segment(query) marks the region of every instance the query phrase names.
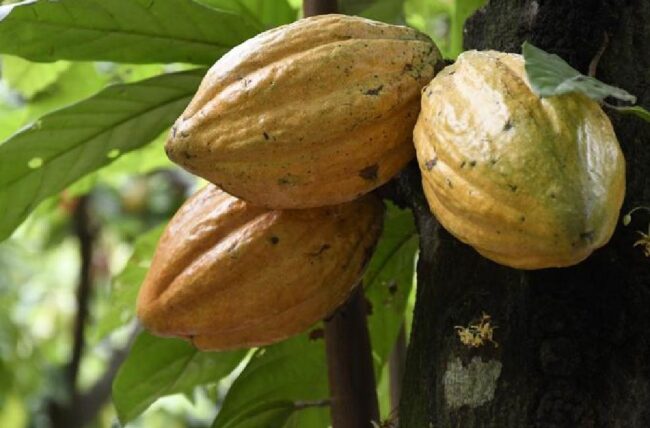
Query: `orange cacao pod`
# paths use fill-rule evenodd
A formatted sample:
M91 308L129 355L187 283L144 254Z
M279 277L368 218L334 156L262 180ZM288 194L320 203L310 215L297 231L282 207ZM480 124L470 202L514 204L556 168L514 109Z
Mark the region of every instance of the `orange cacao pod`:
M389 180L413 157L412 132L419 109L420 89L433 78L435 64L440 60L439 51L428 37L408 27L390 25L361 18L339 15L324 15L304 19L263 33L238 46L220 59L208 72L193 99L173 127L165 147L169 158L191 172L218 185L229 193L257 205L273 208L303 208L337 204L355 199Z
M137 313L144 326L155 334L187 338L202 350L219 350L266 345L299 333L325 317L346 300L350 292L358 283L380 233L383 215L383 204L371 194L348 204L304 210L273 210L257 207L231 196L211 184L188 200L171 220L160 240L151 265L138 297Z

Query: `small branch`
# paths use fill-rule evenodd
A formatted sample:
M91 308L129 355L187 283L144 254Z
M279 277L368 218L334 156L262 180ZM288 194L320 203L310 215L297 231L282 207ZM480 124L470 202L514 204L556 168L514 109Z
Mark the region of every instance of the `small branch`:
M303 0L303 15L306 17L318 15L327 14L337 13L338 7L337 0Z
M330 319L325 321L325 336L329 384L330 388L332 427L337 428L360 428L371 427L372 421L379 421L379 412L370 341L366 319L367 308L363 292L363 288L360 284L352 294L347 303L340 308Z
M77 290L77 312L74 325L73 338L73 348L67 370L67 379L71 395L73 395L75 390L85 341L84 338L85 327L88 314L90 295L93 281L92 274L93 248L96 232L93 226L89 208L89 200L90 196L86 195L79 198L78 203L75 209L73 219L75 233L79 241L80 259L80 271L79 282Z
M595 55L592 59L589 65L588 72L589 77L595 77L597 71L597 67L601 58L603 54L606 50L608 46L609 42L609 37L607 32L603 32L603 41L601 46Z

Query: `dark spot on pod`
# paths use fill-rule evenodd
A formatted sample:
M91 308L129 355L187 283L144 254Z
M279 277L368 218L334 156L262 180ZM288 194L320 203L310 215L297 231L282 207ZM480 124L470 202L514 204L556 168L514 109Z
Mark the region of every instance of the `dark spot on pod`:
M184 159L191 159L193 156L188 152L190 151L184 150L183 149L183 153L182 151L184 157L186 158Z
M463 161L462 163L461 161L460 168L464 168L465 164L466 166L466 161Z
M508 185L508 186L512 192L516 192L518 188L518 186L517 185L509 184Z
M270 243L274 245L278 244L280 240L277 236L271 236L269 239Z
M475 167L477 163L475 160L473 160L469 162L470 167Z
M449 188L453 188L453 185L450 179L447 178L446 181Z
M409 63L408 63L404 65L403 71L406 72L413 70L413 65Z
M172 138L175 138L176 137L177 129L177 125L174 125L172 128Z
M312 330L309 334L309 340L313 341L321 339L325 338L324 337L324 329L320 328L319 328Z
M453 70L449 72L448 75L454 75L455 74L455 70Z
M378 87L366 90L363 94L371 96L375 96L379 95L379 94L383 88L383 85L379 85Z
M378 171L379 167L376 163L372 165L368 166L359 171L359 176L364 179L366 180L370 180L372 181L377 180L378 176Z
M490 161L491 165L495 165L497 162L497 160L495 159L491 159Z
M522 215L520 218L520 222L523 222L521 223L525 222L526 219L525 216Z
M552 193L549 195L551 199L556 199L556 194L554 193Z
M268 141L270 138L268 133L267 132L263 132L263 135L264 139Z
M509 118L504 125L503 130L504 131L508 131L508 130L512 129L513 125Z
M437 158L433 158L425 162L425 168L429 171L431 171L435 166L437 162Z

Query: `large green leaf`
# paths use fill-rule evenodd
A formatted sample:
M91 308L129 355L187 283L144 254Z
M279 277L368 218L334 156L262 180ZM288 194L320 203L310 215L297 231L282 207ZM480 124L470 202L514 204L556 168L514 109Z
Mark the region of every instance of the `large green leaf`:
M291 7L286 0L196 0L199 2L211 7L224 10L228 10L243 16L255 22L260 26L265 28L269 28L289 23L293 21L297 18L297 11Z
M248 351L237 351L217 353L200 352L190 344L182 340L157 338L145 332L140 334L136 340L127 358L118 372L113 384L113 402L121 422L125 423L135 418L160 397L172 394L190 392L195 386L218 381L232 371L244 358Z
M111 162L121 154L138 148L150 142L172 123L185 107L195 92L205 71L199 70L165 75L135 83L110 86L96 95L79 103L47 115L28 128L16 134L0 146L0 239L6 238L40 201L57 193L81 177Z
M622 89L605 84L592 77L586 76L573 68L557 55L548 53L527 42L522 45L522 52L525 62L525 69L532 89L542 97L556 96L572 92L579 92L595 100L602 100L608 97L612 97L634 103L637 98Z
M232 385L213 425L214 428L233 428L252 427L253 422L268 417L285 419L272 427L282 427L299 404L307 402L317 402L328 398L327 371L325 363L325 347L322 339L312 340L307 333L277 344L257 350L244 370Z
M164 229L164 225L160 225L140 236L134 245L133 253L122 271L114 278L110 296L110 305L106 312L102 314L97 323L95 331L96 339L101 339L111 332L129 322L134 318L135 304L138 292L147 272L158 241Z
M300 427L308 426L315 428L327 427L329 423L328 409L321 404L328 398L327 372L323 340L308 332L284 342L258 350L242 373L233 384L214 423L212 428L237 428L257 426ZM378 375L387 360L403 321L406 304L413 281L414 260L417 249L417 239L411 213L389 205L383 234L365 277L366 285L366 295L373 309L368 321L375 362L375 371ZM286 418L284 425L255 425L251 423L265 417ZM316 325L312 331L322 327Z
M66 61L59 61L52 63L44 64L34 63L15 56L6 55L2 57L2 77L11 88L17 91L24 97L29 99L38 93L46 89L51 85L55 83L61 74L70 67L70 63Z
M211 64L228 50L263 30L255 22L229 10L219 10L207 7L189 0L69 0L42 1L28 1L0 7L0 52L14 55L37 61L52 61L60 59L81 60L98 60L135 63L168 62L181 62L201 64Z

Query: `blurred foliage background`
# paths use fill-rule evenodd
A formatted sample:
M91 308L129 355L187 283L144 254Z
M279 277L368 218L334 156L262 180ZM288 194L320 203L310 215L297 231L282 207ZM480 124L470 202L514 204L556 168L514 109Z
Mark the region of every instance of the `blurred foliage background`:
M219 354L199 354L184 342L158 339L140 332L133 318L133 301L162 227L188 196L203 183L171 164L162 150L166 131L137 150L108 149L104 166L84 175L31 209L29 216L0 246L0 427L76 426L65 422L70 415L92 427L109 427L121 423L131 427L236 427L291 426L304 428L328 426L328 415L322 399L327 395L322 343L304 335L265 349ZM9 141L19 129L39 129L41 117L91 97L109 85L130 85L151 77L194 68L186 63L137 63L71 60L36 62L4 53L0 57L0 139ZM403 317L407 317L417 239L410 215L390 206L386 234L366 278L369 300L388 308L383 315L370 318L383 418L391 417L387 361ZM392 23L408 24L430 35L449 59L461 52L463 21L484 1L442 0L342 0L340 11ZM214 10L225 8L255 23L260 30L295 20L300 16L300 0L199 0ZM20 53L20 48L7 45L2 36L8 10L6 5L0 14L0 52ZM10 212L18 195L3 195L0 211ZM29 169L39 169L45 159L27 156ZM408 284L395 294L394 281Z

